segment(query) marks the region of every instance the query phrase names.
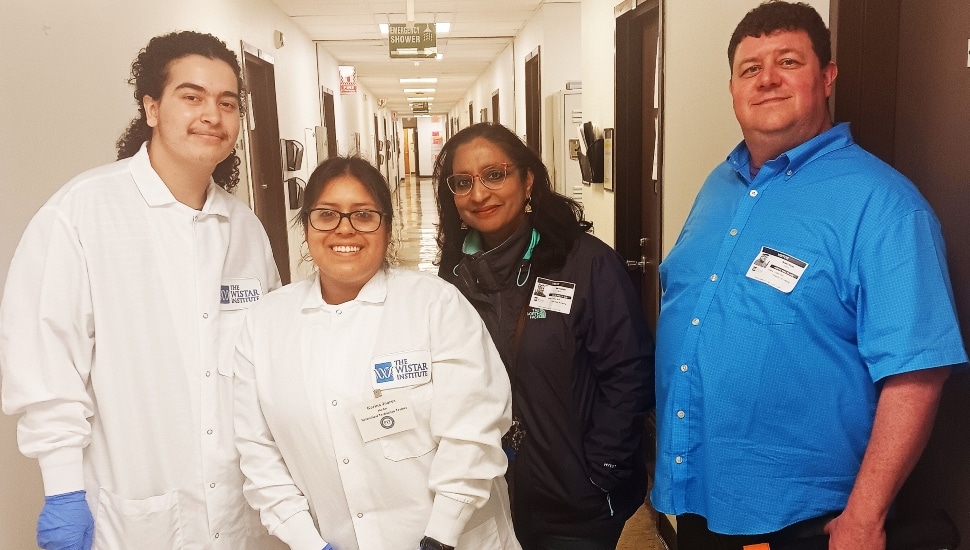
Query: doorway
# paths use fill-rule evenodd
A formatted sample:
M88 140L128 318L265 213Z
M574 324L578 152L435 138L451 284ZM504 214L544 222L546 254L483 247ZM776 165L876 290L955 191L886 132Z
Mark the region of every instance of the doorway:
M491 95L492 117L491 122L494 124L499 124L500 122L499 107L500 103L499 98L499 90L495 90Z
M640 294L644 312L651 330L655 333L660 299L659 265L661 252L662 124L662 75L661 6L659 0L652 0L620 13L616 19L616 122L614 148L616 160L614 185L616 217L615 247L631 269L630 274Z
M541 156L540 112L541 104L540 65L540 47L538 46L526 57L525 66L525 94L526 140L528 147Z
M326 131L325 135L326 143L326 156L321 156L317 162L321 162L326 159L337 156L338 152L336 140L335 117L334 108L334 97L332 91L326 88L321 88L322 108L322 118Z
M255 213L261 221L268 236L275 261L283 284L290 283L289 245L286 223L286 209L284 204L283 169L277 108L274 61L272 57L249 44L243 43L243 71L249 99L249 123L248 134L250 147L252 196Z
M965 346L970 332L970 225L965 221L970 205L970 138L965 130L970 127L970 111L965 104L970 85L970 70L967 66L967 30L970 26L970 0L917 1L841 0L833 8L839 73L834 96L835 120L850 123L855 141L889 163L913 181L933 207L941 223L946 242L948 264ZM970 536L970 463L965 459L970 450L964 421L970 414L970 372L959 372L951 376L944 389L933 433L922 457L899 494L897 502L900 513L916 515L943 507L957 524L964 541Z

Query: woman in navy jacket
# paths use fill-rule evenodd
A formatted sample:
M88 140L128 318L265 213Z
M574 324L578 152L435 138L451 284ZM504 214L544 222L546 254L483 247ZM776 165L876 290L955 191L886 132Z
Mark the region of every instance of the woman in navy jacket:
M583 220L579 204L554 192L542 160L506 127L483 122L460 131L445 144L436 161L434 173L440 223L437 238L440 249L439 276L456 285L481 314L509 371L513 393L513 426L503 442L510 459L508 474L516 535L526 550L568 548L614 549L625 522L645 500L646 477L641 443L645 416L653 406L653 343L634 289L621 259L609 246L587 233L591 225Z

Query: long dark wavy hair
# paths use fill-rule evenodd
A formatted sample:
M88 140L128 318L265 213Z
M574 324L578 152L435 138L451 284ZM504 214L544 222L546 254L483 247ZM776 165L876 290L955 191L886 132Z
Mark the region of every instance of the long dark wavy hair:
M152 129L147 122L147 116L142 100L146 95L156 100L160 98L168 79L171 62L190 55L199 55L210 59L225 61L233 70L237 79L240 104L240 117L244 116L246 107L241 68L235 53L228 49L225 43L213 35L191 31L181 31L158 36L151 39L146 47L141 50L131 66L131 73L128 83L134 86L134 96L140 116L133 119L116 143L119 160L131 157L138 152L142 144L152 137ZM239 166L241 162L234 148L229 156L217 165L212 175L215 182L228 191L232 191L239 182Z
M445 180L453 173L453 163L458 148L478 138L487 140L502 150L520 170L532 172L533 178L531 201L532 211L528 216L528 222L540 233L540 240L533 252L532 263L536 273L543 274L559 268L565 263L566 256L580 234L589 231L593 224L584 220L582 207L576 201L555 192L547 170L540 157L509 129L499 124L485 122L473 125L460 131L445 143L436 160L433 173L436 191L435 195L439 219L436 238L440 254L435 262L443 269L450 269L459 262L462 256L462 245L469 230L460 228L462 223L452 193Z

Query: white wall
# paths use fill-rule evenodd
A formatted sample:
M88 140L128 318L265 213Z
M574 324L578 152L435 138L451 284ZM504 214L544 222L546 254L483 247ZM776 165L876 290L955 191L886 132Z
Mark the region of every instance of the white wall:
M114 143L136 112L135 101L127 81L131 61L152 36L176 30L198 30L216 34L239 54L240 39L271 52L275 59L281 136L301 138L304 126L319 124L314 51L310 40L268 0L169 0L161 3L144 0L107 0L76 2L49 0L7 0L0 9L0 91L0 263L0 284L6 279L7 267L29 218L54 191L80 171L115 159ZM35 522L43 501L43 491L36 463L21 456L15 446L15 417L0 416L0 548L27 549L35 547ZM273 29L284 31L287 46L277 51L273 46Z
M449 118L457 118L460 122L460 129L469 126L468 115L468 102L473 102L476 118L471 122L479 122L478 115L481 108L485 107L489 109L489 121L493 120L492 105L492 95L497 89L499 93L499 115L500 123L514 130L516 121L515 110L516 92L514 74L513 45L510 43L489 66L463 97L449 113Z
M662 183L663 187L663 256L669 251L678 235L695 196L707 175L742 138L734 117L728 87L730 74L725 53L734 28L746 12L760 4L762 0L728 0L717 2L706 0L668 0L664 2L665 78L664 142ZM582 0L583 72L583 108L587 117L600 127L615 127L614 68L614 8L617 0ZM602 191L602 186L592 186L588 195L584 191L584 202L588 215L597 228L597 237L612 243L600 229L612 225L614 206L612 193ZM807 0L828 21L830 0Z
M417 134L420 176L430 177L433 171L434 164L446 138L445 115L433 115L431 116L420 116L416 118L417 124Z

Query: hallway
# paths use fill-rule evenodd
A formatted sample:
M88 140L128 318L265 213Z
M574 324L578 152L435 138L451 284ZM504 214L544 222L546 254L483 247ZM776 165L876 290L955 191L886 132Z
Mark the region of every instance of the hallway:
M400 268L415 269L437 274L437 267L433 264L436 255L435 228L437 217L433 186L430 179L408 176L403 179L398 189L393 195L395 212L394 217L392 243L398 258ZM628 521L616 550L663 550L664 546L657 536L654 521L655 512L646 504Z

